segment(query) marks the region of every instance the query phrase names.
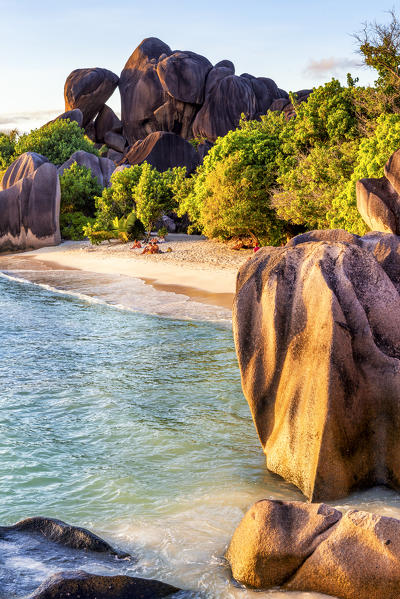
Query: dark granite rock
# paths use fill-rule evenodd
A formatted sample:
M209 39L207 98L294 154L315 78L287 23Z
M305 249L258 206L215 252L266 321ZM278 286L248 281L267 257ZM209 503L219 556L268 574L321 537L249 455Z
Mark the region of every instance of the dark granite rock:
M238 126L242 113L249 119L254 118L257 110L257 104L255 95L250 80L246 78L233 75L224 76L219 79L215 72L212 76L216 78L216 82L206 92L205 102L195 118L193 125L193 135L196 137L203 137L211 141L215 141L217 137L225 135L228 131L234 129Z
M68 160L59 167L58 171L59 176L75 162L79 165L87 168L91 170L92 176L97 177L99 184L103 187L108 187L110 184L110 179L112 174L115 169L115 165L113 161L107 158L103 158L87 152L80 150L74 153Z
M35 248L59 244L61 240L59 228L60 186L56 166L46 161L31 174L20 179L13 185L0 192L0 250L9 250Z
M164 89L168 94L181 102L195 104L201 104L204 100L204 91L206 78L208 73L211 69L212 65L208 59L193 52L186 51L182 52L177 51L157 62L157 73Z
M76 109L69 110L60 115L51 121L49 122L54 122L60 120L65 120L69 119L72 122L76 122L80 128L81 127L83 126L83 115L82 111L78 108L74 108Z
M177 593L180 589L158 581L131 577L123 575L111 576L102 576L81 571L63 572L53 575L26 599L69 599L73 598L80 599L159 599Z
M146 161L159 171L163 171L176 166L186 166L188 174L193 172L199 163L198 155L194 147L188 142L174 133L160 132L156 132L149 135L143 140L136 142L125 156L125 158L131 165L140 164Z
M47 158L44 156L34 152L26 152L22 154L9 166L0 182L0 190L8 189L20 180L31 175L44 163L49 162Z
M116 164L120 162L123 158L123 154L112 149L108 149L106 157L111 160Z
M106 69L100 68L85 68L72 71L65 82L64 90L65 106L66 111L78 108L83 112L83 126L86 127L104 106L116 88L119 80L118 76Z
M125 553L121 553L112 548L108 543L87 529L70 525L60 520L42 517L35 517L22 520L11 526L0 526L0 539L11 532L32 533L38 533L49 541L61 544L65 546L73 549L105 553L122 558L128 555Z
M95 120L94 125L96 141L100 143L104 143L105 136L107 132L122 133L122 123L121 121L114 112L109 106L105 105L100 111Z
M115 132L109 131L105 135L104 140L105 144L110 148L115 150L118 152L123 153L126 145L126 139L121 135Z

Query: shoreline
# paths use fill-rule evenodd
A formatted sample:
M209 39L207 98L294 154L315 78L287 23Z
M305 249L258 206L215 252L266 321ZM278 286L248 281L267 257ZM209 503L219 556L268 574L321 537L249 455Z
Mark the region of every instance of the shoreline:
M35 270L39 271L76 270L100 274L116 274L141 279L146 285L151 285L154 289L187 296L190 300L231 310L235 292L237 271L241 264L245 262L252 251L236 252L223 244L206 240L198 236L178 235L169 235L166 243L161 246L164 253L151 255L142 255L140 250L130 250L130 244L113 244L92 246L87 242L64 242L59 245L30 251L0 255L0 270ZM163 247L173 250L167 253Z

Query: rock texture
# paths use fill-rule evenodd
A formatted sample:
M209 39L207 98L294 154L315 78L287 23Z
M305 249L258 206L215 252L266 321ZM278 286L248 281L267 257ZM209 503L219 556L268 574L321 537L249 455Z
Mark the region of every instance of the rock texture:
M130 165L140 164L146 161L158 170L163 171L176 166L185 166L188 173L192 173L199 163L199 156L194 147L188 142L174 133L160 132L156 132L149 135L143 140L136 142L125 156L124 160L128 161Z
M73 597L81 599L160 599L178 592L179 588L157 581L131 577L123 575L111 576L102 576L80 571L74 572L63 572L53 575L26 599L69 599Z
M122 558L127 556L127 554L122 554L114 549L105 541L87 529L70 525L57 519L41 517L35 517L22 520L11 526L0 526L0 539L12 532L27 533L35 533L39 534L49 541L61 544L72 549L106 553Z
M52 245L57 245L61 240L59 228L60 186L56 166L46 161L29 175L19 179L15 184L0 192L0 250L9 250L35 248ZM27 162L33 168L35 160L31 157Z
M344 514L324 504L304 504L297 502L289 502L262 500L252 506L236 529L226 555L231 567L234 578L244 584L260 589L267 589L278 585L289 591L318 592L344 599L397 599L400 595L400 520L354 510Z
M400 323L399 268L400 247L398 238L392 235L377 234L360 237L339 231L309 233L280 248L263 248L239 270L233 315L235 340L243 387L267 461L268 468L295 485L311 500L326 500L344 496L353 490L378 485L386 485L400 491L399 435L400 419Z
M98 143L105 143L105 137L108 132L112 132L122 134L122 123L121 121L114 112L109 106L105 105L101 110L94 121L95 137Z
M146 38L136 49L128 60L121 74L119 85L121 94L123 132L130 145L156 131L165 131L177 134L186 139L198 136L214 141L220 135L224 135L231 129L237 126L242 113L251 118L256 118L267 111L274 100L284 94L271 79L261 77L256 78L246 73L236 77L233 64L227 60L222 61L213 66L207 58L190 51L172 51L168 45L156 38Z
M81 127L83 126L83 115L82 111L78 108L75 109L66 111L51 121L49 122L54 122L60 120L65 120L69 119L72 122L76 122L80 128Z
M280 96L276 99L274 99L269 108L271 110L280 112L284 114L286 120L290 120L296 116L296 111L295 107L285 91L283 97ZM305 89L294 92L294 96L297 104L307 101L309 96L313 90ZM279 90L280 92L283 90Z
M49 162L47 158L44 156L34 152L26 152L21 155L9 166L0 182L0 190L4 190L9 188L22 179L31 175L44 163Z
M397 150L389 159L384 168L384 177L380 178L366 178L358 180L356 185L357 207L363 219L370 229L377 231L393 233L399 236L400 232L400 150Z
M100 68L86 68L73 70L66 80L64 88L65 111L80 109L83 115L83 126L86 127L99 112L113 93L117 86L119 80L118 76L106 69Z
M99 184L103 187L108 187L110 184L111 175L115 169L115 163L108 158L102 158L82 150L78 150L64 163L58 168L58 174L60 175L75 162L79 165L90 169L93 177L97 177Z

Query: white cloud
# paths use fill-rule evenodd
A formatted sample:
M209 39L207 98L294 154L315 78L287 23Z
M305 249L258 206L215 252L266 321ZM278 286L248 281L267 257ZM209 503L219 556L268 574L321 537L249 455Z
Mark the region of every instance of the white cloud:
M353 69L358 69L363 65L355 59L342 58L336 57L330 57L317 60L310 60L308 64L304 70L304 74L318 77L341 74L345 71L349 71Z

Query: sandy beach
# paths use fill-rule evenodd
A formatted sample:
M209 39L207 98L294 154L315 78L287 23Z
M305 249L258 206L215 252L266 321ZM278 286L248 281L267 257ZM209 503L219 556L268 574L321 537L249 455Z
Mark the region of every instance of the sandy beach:
M186 295L194 300L231 309L235 289L237 270L254 253L250 250L232 250L228 245L208 240L200 236L177 234L170 234L164 243L160 244L161 254L143 255L141 249L131 249L131 243L104 243L98 246L92 246L88 241L72 242L64 242L58 246L42 248L38 250L4 255L0 255L0 270L42 270L71 269L103 274L117 274L139 278L157 289Z

